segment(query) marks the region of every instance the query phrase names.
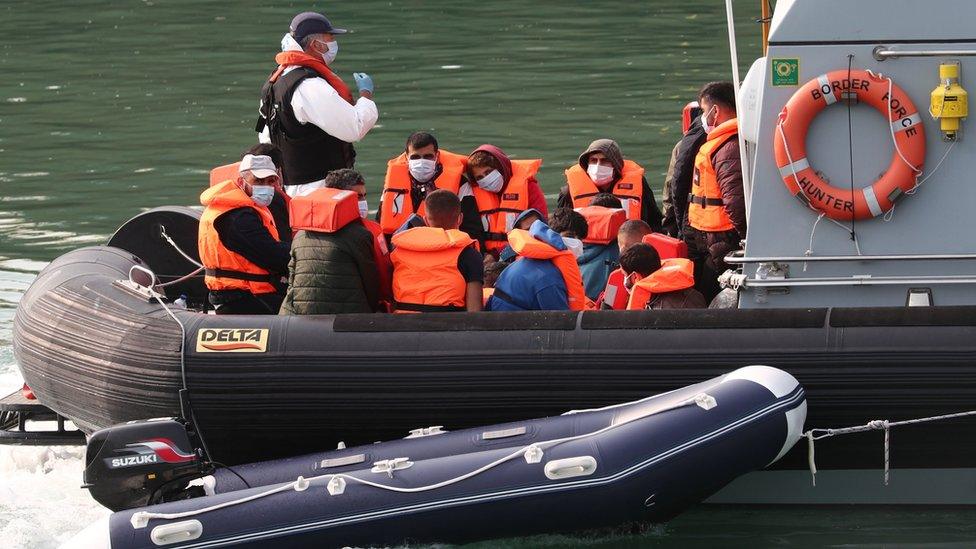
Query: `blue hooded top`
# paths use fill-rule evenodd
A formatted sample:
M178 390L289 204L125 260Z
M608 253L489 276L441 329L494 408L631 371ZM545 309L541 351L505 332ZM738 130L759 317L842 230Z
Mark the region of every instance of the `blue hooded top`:
M500 274L495 286L495 293L488 301L486 309L490 311L564 310L570 310L566 286L561 273L552 261L520 257ZM560 251L567 249L560 235L552 230L541 220L536 220L529 229L530 236L549 244Z
M619 249L615 240L607 244L584 244L583 253L577 260L583 280L585 293L588 298L595 301L605 287L611 272L619 265Z

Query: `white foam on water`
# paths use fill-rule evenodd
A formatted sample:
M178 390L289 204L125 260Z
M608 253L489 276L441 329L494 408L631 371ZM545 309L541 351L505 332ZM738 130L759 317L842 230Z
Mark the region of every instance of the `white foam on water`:
M56 447L0 446L0 546L15 548L54 548L65 542L92 522L110 513L94 501L86 490L81 489L85 447ZM0 346L0 398L20 388L22 379L14 363L11 346Z
M28 100L24 97L11 97L6 99L7 102L12 103L22 103L27 101Z
M86 490L81 489L84 447L34 447L0 446L0 539L5 547L54 548L66 541L89 524L110 513L92 499Z

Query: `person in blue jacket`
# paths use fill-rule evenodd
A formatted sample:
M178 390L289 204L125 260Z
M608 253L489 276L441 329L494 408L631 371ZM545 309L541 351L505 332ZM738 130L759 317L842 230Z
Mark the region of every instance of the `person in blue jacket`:
M535 220L529 228L528 234L541 243L545 253L540 255L534 251L525 251L515 248L520 257L500 274L495 284L495 290L487 305L488 311L566 310L583 308L581 303L578 307L571 306L570 299L575 295L582 296L582 281L575 260L569 262L561 261L562 269L557 266L557 260L546 256L566 256L562 252L570 250L571 259L582 254L582 241L573 236L563 236L552 230L541 220ZM567 291L567 282L580 286L574 291Z
M617 228L613 228L613 239L605 244L593 242L584 241L583 254L579 257L578 262L584 283L585 293L589 299L596 300L604 289L611 272L618 267L620 254L616 237ZM590 207L599 207L611 209L618 209L622 207L620 199L609 193L600 193L591 200ZM562 221L557 221L554 217L559 210L555 210L550 216L550 227L560 233L566 223ZM589 232L580 238L594 238Z

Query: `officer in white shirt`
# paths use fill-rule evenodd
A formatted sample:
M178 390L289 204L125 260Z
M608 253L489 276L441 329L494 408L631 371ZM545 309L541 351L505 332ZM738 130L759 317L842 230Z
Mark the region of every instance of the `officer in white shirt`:
M334 170L353 167L355 158L353 143L362 139L376 123L379 114L372 99L373 81L366 73L353 73L360 99L354 101L348 88L330 67L338 51L336 35L345 34L347 30L334 27L325 16L314 12L304 12L292 19L289 33L282 38L282 51L275 58L279 66L264 85L257 128L260 141L273 143L281 149L284 158L283 167L286 192L292 196L300 196L324 186L325 175Z

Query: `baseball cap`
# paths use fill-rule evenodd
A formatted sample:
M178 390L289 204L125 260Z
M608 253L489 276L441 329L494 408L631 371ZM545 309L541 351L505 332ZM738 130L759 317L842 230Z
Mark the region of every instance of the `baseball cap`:
M278 175L277 169L270 157L265 155L257 155L247 154L242 159L240 163L239 172L250 171L256 177L260 179Z
M295 16L291 22L290 27L290 32L295 40L300 43L309 35L329 33L330 34L344 34L348 32L347 30L333 27L331 23L324 15L314 12L304 12Z

